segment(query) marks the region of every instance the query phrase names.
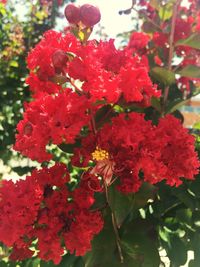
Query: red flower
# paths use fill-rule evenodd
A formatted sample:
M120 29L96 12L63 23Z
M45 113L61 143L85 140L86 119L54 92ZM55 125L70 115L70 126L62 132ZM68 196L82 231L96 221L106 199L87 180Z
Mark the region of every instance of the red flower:
M143 114L131 113L126 117L122 114L112 120L112 125L107 124L101 129L95 143L93 138L89 136L83 141L82 148L75 150L75 158L80 157L86 165L89 160L93 160L97 165L90 171L91 177L95 175L103 180L109 185L116 178L121 180L118 189L126 193L138 191L143 181L154 184L166 179L166 183L172 186L181 184L182 180L179 178L193 179L198 172L199 163L197 155L194 149L194 139L181 124L177 119L170 115L160 120L158 126L152 126L150 121L146 121ZM141 171L143 174L141 177Z
M69 180L69 175L66 167L62 164L57 164L50 168L44 168L40 170L34 170L31 176L27 176L25 180L21 180L15 184L10 181L4 181L0 190L1 199L0 204L1 211L0 218L0 240L8 246L13 246L13 250L11 254L11 259L16 260L22 260L32 256L33 252L29 249L34 239L37 244L38 256L45 261L53 260L55 264L59 263L64 252L64 247L62 243L64 238L67 249L73 254L75 250L77 255L84 255L87 251L91 249L91 241L95 235L99 233L103 226L103 221L100 212L91 212L89 209L94 201L89 201L87 205L82 205L83 199L87 194L93 200L94 192L87 187L82 185L72 193L68 192L66 184ZM85 187L82 190L81 186Z
M29 157L34 160L38 160L39 162L51 160L51 154L46 152L46 145L51 142L55 144L60 144L63 142L74 143L77 136L83 126L88 124L90 117L85 113L89 105L87 99L83 96L79 96L68 89L65 89L65 92L55 96L47 95L38 99L26 106L26 110L24 114L24 119L20 121L17 127L18 133L16 136L16 142L14 146L14 149ZM27 135L27 125L32 128Z

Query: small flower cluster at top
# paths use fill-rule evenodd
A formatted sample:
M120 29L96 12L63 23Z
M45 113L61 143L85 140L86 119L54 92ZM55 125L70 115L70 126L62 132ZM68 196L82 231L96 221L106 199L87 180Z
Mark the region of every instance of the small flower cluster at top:
M134 105L145 108L151 106L151 97L160 98L160 92L152 82L149 76L149 66L147 57L136 50L134 54L130 45L121 50L116 48L113 40L98 42L94 40L89 41L84 38L80 40L70 33L64 34L51 30L45 33L43 38L29 54L27 60L30 72L27 82L33 95L33 100L25 105L25 112L17 127L16 143L13 148L26 156L41 163L52 159L52 154L46 150L48 144L75 144L79 139L80 147L75 147L71 162L72 166L85 167L77 186L73 191L67 190L70 182L70 174L63 164L57 163L52 167L33 171L31 175L15 183L8 181L3 181L0 190L0 241L13 249L10 257L14 260L20 260L30 257L35 253L43 260L53 260L55 264L59 263L65 247L70 253L82 256L91 249L91 241L95 235L99 233L103 227L103 219L100 212L92 210L92 206L95 201L94 192L104 193L105 189L115 182L115 189L125 193L137 192L144 181L154 184L164 180L171 186L178 185L183 181L179 178L193 179L198 172L199 163L197 155L194 149L194 139L181 124L179 120L170 115L161 118L156 126L142 114L130 111L125 113L123 107ZM79 29L78 36L86 35L100 19L99 9L90 5L85 5L78 7L71 4L65 8L65 14L69 22ZM106 110L99 120L96 115ZM120 114L115 112L115 108L122 110ZM37 240L36 251L33 249Z
M171 29L170 10L168 16L164 12L162 18L161 14L153 4L153 2L149 1L140 0L140 10L138 10L139 16L143 17L144 21L141 27L144 32L132 32L128 46L134 51L132 52L141 53L139 54L149 56L152 64L154 61L154 66L162 66L167 65L166 59L168 58L170 45L169 40ZM200 5L198 0L189 0L187 5L178 5L177 16L175 23L174 36L173 45L176 59L174 65L172 65L172 71L180 70L189 65L199 68L200 66L200 52L198 44L199 44L200 24ZM187 76L183 77L176 76L176 82L181 91L189 94L191 90L191 83L194 86L200 86L200 78ZM189 46L182 41L189 39L190 37L192 43L196 39L197 44L196 45ZM171 8L171 3L166 1L164 9ZM177 59L180 63L176 64ZM158 5L162 6L162 2Z

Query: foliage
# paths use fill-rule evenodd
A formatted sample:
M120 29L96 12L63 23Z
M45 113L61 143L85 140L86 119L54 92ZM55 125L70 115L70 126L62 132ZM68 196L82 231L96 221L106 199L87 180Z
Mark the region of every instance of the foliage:
M164 250L170 260L170 267L179 267L186 263L188 250L194 251L194 258L189 263L189 267L198 267L200 260L200 225L199 124L195 125L194 135L189 134L182 124L184 119L178 108L193 96L199 94L199 48L200 14L197 8L198 1L192 0L188 7L181 7L181 1L141 1L137 4L132 0L132 7L119 13L128 15L134 9L141 21L141 32L133 32L127 45L121 50L116 49L112 41L105 42L87 41L93 28L85 24L76 6L76 24L72 24L63 35L54 31L47 31L39 44L28 54L27 63L30 71L27 81L30 87L32 99L26 106L22 119L18 124L14 148L26 156L41 163L41 169L33 171L31 175L16 183L3 181L1 189L0 240L9 247L2 246L2 266L47 267L56 266L83 267L98 267L120 266L153 267L166 266L159 254L160 250ZM7 256L18 263L7 260ZM55 163L52 167L52 159Z

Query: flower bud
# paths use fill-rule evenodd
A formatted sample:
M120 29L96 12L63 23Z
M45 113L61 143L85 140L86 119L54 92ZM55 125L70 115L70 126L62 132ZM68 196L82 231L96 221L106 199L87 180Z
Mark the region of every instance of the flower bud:
M52 62L55 69L62 69L65 65L67 61L68 58L66 53L63 50L59 49L55 51L52 56Z
M33 128L31 124L32 123L27 122L24 127L23 129L23 133L28 136L30 136L32 134Z
M85 4L80 7L80 17L83 24L88 27L92 27L93 26L99 22L101 18L101 14L99 8L89 4Z
M37 75L40 81L47 82L49 77L48 76L45 71L44 71L40 69L37 71Z
M72 4L67 5L64 12L65 14L65 16L69 23L76 24L80 22L80 8L71 3Z

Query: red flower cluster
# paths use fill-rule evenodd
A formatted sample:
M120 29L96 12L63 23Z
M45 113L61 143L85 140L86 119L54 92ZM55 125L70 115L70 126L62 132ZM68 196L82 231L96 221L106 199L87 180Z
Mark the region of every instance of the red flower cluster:
M33 160L40 162L49 161L53 156L45 150L49 144L59 145L63 143L73 144L79 139L82 146L74 148L74 154L69 165L86 167L85 171L79 171L81 178L72 191L70 189L69 173L64 165L57 163L54 167L35 170L25 180L21 180L16 183L9 181L3 181L0 190L0 241L13 248L11 259L20 260L30 257L35 253L43 260L53 260L55 264L59 263L66 249L71 253L82 256L91 248L91 241L95 235L99 233L103 227L103 220L100 212L90 210L95 201L94 192L98 192L104 194L104 190L114 182L117 189L124 193L137 192L144 181L154 184L164 180L171 186L181 184L181 178L192 179L198 172L199 162L194 147L194 139L183 127L180 122L171 115L161 118L156 126L151 120L146 120L144 114L132 112L130 108L147 107L151 106L151 97L160 97L160 93L149 77L149 70L148 57L158 65L162 65L162 59L157 52L153 54L150 48L153 42L156 46L156 50L160 46L164 46L164 51L168 53L168 35L167 28L165 32L154 32L152 39L145 33L133 33L129 44L122 50L115 48L113 39L107 42L93 40L80 42L71 34L64 35L53 31L46 32L43 38L39 43L29 54L27 60L30 74L27 80L34 97L33 101L25 106L23 120L19 122L14 149ZM89 27L94 21L99 19L97 11L91 19L86 16L94 8L89 5L84 5L80 10L72 6L66 10L68 19L77 20L76 14L81 16L81 23L77 22L79 33L84 34L82 23ZM186 38L192 29L187 24L192 19L184 19L180 17L175 29L178 38ZM159 14L148 4L147 15L152 19L156 19ZM182 64L193 62L192 59L184 57ZM145 9L145 0L142 4ZM103 112L108 109L108 113Z
M93 179L93 175L99 176L105 180L108 184L117 177L121 181L117 188L125 193L136 192L144 181L154 184L159 182L164 179L171 186L175 185L178 186L183 182L179 179L183 177L189 179L193 179L195 174L197 174L199 165L197 154L194 150L194 139L181 124L179 120L170 115L160 120L158 126L153 126L150 121L146 121L143 114L134 113L130 113L127 117L121 114L120 116L112 120L112 125L107 124L101 129L96 138L89 136L83 141L81 149L77 148L72 162L76 165L80 165L79 157L83 166L87 166L90 160L96 161L96 166L88 172L91 174L91 179Z
M148 74L149 67L147 62L147 58L136 55L133 57L129 48L122 50L116 50L113 40L106 42L89 41L84 46L73 36L69 34L65 36L54 31L48 31L44 36L40 43L29 53L27 61L31 73L27 80L36 100L26 106L26 110L24 114L24 118L17 126L18 133L16 137L16 142L14 149L31 158L40 162L51 159L51 155L46 152L46 145L50 143L59 144L63 142L70 143L74 142L82 127L88 125L90 118L90 110L94 111L98 109L98 105L94 106L95 102L99 100L109 103L115 103L122 98L127 102L135 102L140 103L146 106L150 106L150 100L152 96L159 97L160 93L152 83ZM68 86L72 87L71 91L62 86L66 81Z
M26 180L21 180L15 183L8 181L3 181L0 190L0 195L1 199L0 206L1 211L0 218L0 240L9 246L13 246L13 250L11 255L11 259L16 260L22 260L26 258L31 257L34 253L32 246L32 242L37 241L38 256L45 261L53 260L55 264L59 263L64 252L62 241L63 239L66 248L72 253L75 253L77 256L84 255L86 251L91 249L91 241L94 235L98 234L101 230L103 226L103 221L99 212L95 211L91 212L89 209L94 202L94 191L90 190L87 184L83 181L75 191L71 192L67 190L66 184L69 180L69 175L66 168L63 164L57 164L50 168L44 168L40 170L35 170L31 175L26 177Z
M110 104L116 102L123 95L127 102L134 101L139 102L143 100L144 96L150 99L152 96L159 97L160 93L156 90L156 86L153 85L148 75L149 66L146 58L137 56L132 57L130 49L117 50L114 45L114 41L105 42L101 41L99 44L95 41L88 41L86 45L82 45L72 35L68 34L64 36L54 31L48 31L42 40L29 54L28 59L28 66L31 71L30 77L26 81L30 85L30 89L34 92L36 97L40 96L43 92L50 93L57 93L62 90L62 86L57 84L68 81L77 80L82 82L82 91L93 101L106 99ZM130 77L127 81L127 77Z
M130 37L129 44L128 42L128 47L134 50L134 52L139 53L137 52L141 51L145 52L146 50L146 45L147 47L149 40L150 42L150 38L149 35L146 34L142 32L133 32Z
M64 89L64 92L57 95L48 95L41 97L27 105L23 120L19 122L17 129L19 133L16 136L16 141L14 149L34 160L41 162L50 160L52 158L51 154L46 152L46 145L50 143L56 144L60 144L64 142L69 143L74 143L76 137L83 126L88 124L90 117L86 112L88 105L88 101L85 96L80 96L68 89Z

